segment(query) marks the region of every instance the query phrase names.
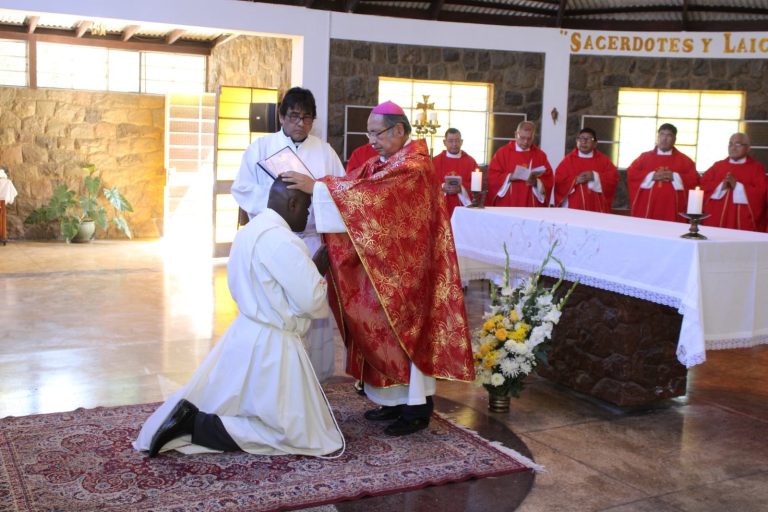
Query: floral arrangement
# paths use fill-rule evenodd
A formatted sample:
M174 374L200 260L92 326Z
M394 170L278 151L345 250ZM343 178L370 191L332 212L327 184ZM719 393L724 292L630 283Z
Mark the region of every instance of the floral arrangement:
M546 353L553 328L559 322L562 309L578 283L578 280L563 294L561 288L565 275L565 269L561 261L552 255L558 242L554 242L538 270L523 280L513 289L510 284L509 254L505 243L504 248L506 261L502 284L498 292L495 284L491 282L491 308L483 315L483 327L476 332L472 342L477 384L483 385L492 395L502 395L518 397L524 386L524 380L536 365L538 360L546 360ZM542 272L550 260L560 265L560 277L553 286L547 287L541 281Z

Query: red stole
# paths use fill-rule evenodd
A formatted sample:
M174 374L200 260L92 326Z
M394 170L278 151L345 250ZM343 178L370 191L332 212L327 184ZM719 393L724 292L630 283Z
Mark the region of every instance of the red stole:
M656 149L641 154L627 169L627 182L632 216L660 220L683 222L688 221L678 214L686 212L688 191L699 184L699 175L692 160L674 147L671 155L658 155ZM640 186L648 174L653 172L662 167L666 167L679 174L682 180L684 190L677 192L671 182L654 182L652 188L642 189Z
M349 233L324 235L330 254L333 291L331 304L347 348L347 372L370 385L382 387L409 383L411 361L425 374L437 378L470 381L474 379L473 361L456 254L443 194L436 187L428 151L424 140L417 140L404 147L386 161L370 160L344 177L327 176L320 179L326 184Z
M611 213L613 199L618 180L618 171L608 157L595 149L591 158L580 158L578 148L569 153L558 166L555 173L555 207L559 205L568 198L568 208L607 213ZM593 171L599 174L602 193L596 192L590 189L587 183L576 185L575 180L584 171Z
M447 156L447 152L445 150L432 159L435 171L435 178L437 182L438 190L442 190L445 176L460 176L462 186L467 192L470 198L472 198L471 190L471 174L477 167L476 160L461 150L460 158L451 158ZM463 205L457 195L445 195L449 218L451 217L455 208Z
M711 215L703 221L704 225L755 231L762 230L764 219L764 211L766 191L766 174L762 165L747 155L747 160L742 164L734 164L725 159L717 162L706 172L701 176L701 186L705 193L703 213ZM733 174L737 181L743 185L746 193L748 204L733 204L733 190L727 190L724 196L716 200L711 198L712 194L724 180L729 172Z
M520 152L516 151L516 141L511 141L496 152L491 160L488 170L488 197L491 206L503 206L524 207L528 206L543 207L549 207L549 199L553 183L553 172L545 153L533 144L528 151ZM503 197L496 197L503 187L508 174L514 171L517 165L533 169L540 166L545 166L545 172L539 177L544 187L544 201L539 203L532 191L532 187L523 181L513 181Z

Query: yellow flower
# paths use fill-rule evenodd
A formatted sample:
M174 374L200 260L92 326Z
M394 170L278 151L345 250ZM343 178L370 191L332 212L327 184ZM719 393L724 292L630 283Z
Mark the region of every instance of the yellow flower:
M483 361L483 366L489 369L496 365L498 359L499 353L498 351L490 351L485 357Z
M509 317L512 322L517 322L519 319L519 317L516 311L517 310L512 309L509 314Z
M479 354L480 353L482 357L483 356L487 355L493 348L495 344L495 342L491 342L489 343L485 343L480 346Z
M503 328L500 328L496 330L495 335L496 339L500 340L498 341L503 341L507 340L507 330Z
M493 319L490 319L486 320L482 327L483 333L484 334L485 334L492 331L495 327L495 323Z

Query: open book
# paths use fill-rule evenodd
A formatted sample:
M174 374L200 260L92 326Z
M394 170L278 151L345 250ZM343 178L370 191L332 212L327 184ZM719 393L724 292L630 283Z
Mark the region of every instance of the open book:
M299 172L315 179L314 175L310 171L299 157L287 146L263 160L256 163L274 180L283 173L289 171Z
M518 164L511 174L510 181L518 180L527 181L532 174L537 177L543 173L546 169L543 165L532 169L519 165Z

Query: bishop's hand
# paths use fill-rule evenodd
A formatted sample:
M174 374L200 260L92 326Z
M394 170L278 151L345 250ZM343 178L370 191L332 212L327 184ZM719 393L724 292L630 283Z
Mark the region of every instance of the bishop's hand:
M286 187L289 189L298 189L308 194L312 194L315 180L305 174L293 171L286 171L280 175L286 183L291 183Z

